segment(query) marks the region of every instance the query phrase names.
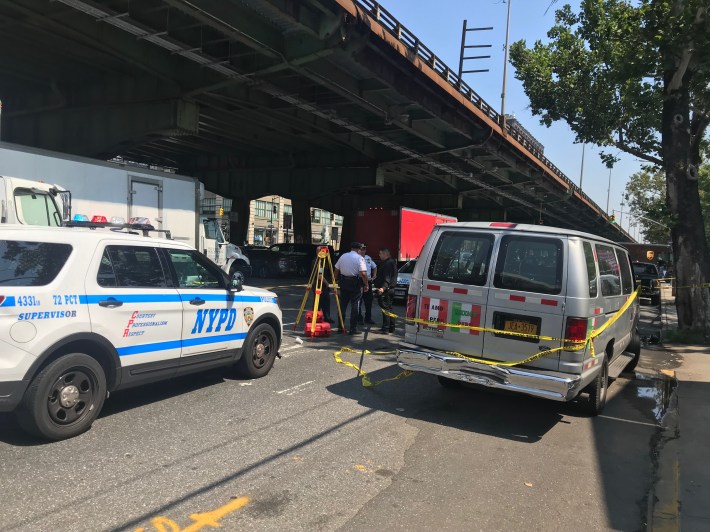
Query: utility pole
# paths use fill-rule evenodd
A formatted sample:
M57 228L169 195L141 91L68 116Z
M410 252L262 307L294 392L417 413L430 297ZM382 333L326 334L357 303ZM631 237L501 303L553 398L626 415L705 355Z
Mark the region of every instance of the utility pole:
M582 158L581 163L580 178L580 182L579 186L580 190L582 190L583 176L584 168L584 164L585 152L586 144L583 144Z
M610 167L609 172L608 188L607 193L607 201L606 208L607 216L609 213L609 206L610 194L610 190L611 176L612 170Z
M506 130L505 100L506 92L507 65L508 61L509 43L510 14L512 0L507 0L508 5L507 12L506 35L505 46L502 90L501 99L501 112L503 133L505 134Z
M477 48L490 48L493 46L489 44L477 45L467 45L465 44L467 32L492 30L494 27L467 28L467 20L464 20L462 33L458 76L459 84L462 80L462 75L468 73L488 72L490 69L463 70L463 64L464 60L490 58L490 55L468 56L464 56L466 49Z
M623 215L624 211L623 211L625 203L623 198L620 205L621 206L620 215L621 213L619 224L623 229L622 223L623 221Z

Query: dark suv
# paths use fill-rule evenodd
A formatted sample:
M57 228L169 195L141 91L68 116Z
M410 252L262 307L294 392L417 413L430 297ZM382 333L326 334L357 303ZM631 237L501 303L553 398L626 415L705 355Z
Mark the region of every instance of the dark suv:
M268 249L249 248L245 250L250 260L254 274L260 277L279 276L293 274L304 278L310 273L319 248L324 246L319 244L280 243L271 245ZM333 247L328 246L333 263L335 263Z
M632 262L634 277L636 284L640 286L639 296L651 298L651 305L658 305L660 302L660 286L659 281L660 277L658 269L655 264L646 262Z

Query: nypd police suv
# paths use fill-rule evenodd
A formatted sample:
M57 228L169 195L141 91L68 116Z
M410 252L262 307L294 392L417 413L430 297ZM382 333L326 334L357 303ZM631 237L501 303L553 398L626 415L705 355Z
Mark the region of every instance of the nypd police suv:
M219 366L235 366L244 377L257 378L266 375L273 365L281 341L282 315L274 292L243 286L192 247L167 239L141 236L132 231L82 228L41 228L0 226L0 411L15 411L20 425L29 432L52 441L68 438L86 431L98 415L109 392Z

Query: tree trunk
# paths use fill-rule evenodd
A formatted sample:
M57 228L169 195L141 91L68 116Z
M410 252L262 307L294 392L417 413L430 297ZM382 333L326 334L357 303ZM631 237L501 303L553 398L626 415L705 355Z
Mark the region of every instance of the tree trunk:
M678 286L676 293L676 305L679 329L690 329L710 334L710 289L701 286L710 279L710 261L702 214L697 180L690 177L691 166L697 169L700 163L699 149L691 154L690 116L688 84L685 78L678 88L672 86L673 71L667 71L665 77L666 97L663 105L662 128L662 145L667 187L667 204L674 218L671 230L676 282Z

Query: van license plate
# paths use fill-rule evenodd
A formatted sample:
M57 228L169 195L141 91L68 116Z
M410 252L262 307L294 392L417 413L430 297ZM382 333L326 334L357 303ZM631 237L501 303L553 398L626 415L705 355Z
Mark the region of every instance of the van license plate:
M523 321L519 321L507 320L504 323L504 330L507 331L526 334L534 335L538 334L537 324Z

